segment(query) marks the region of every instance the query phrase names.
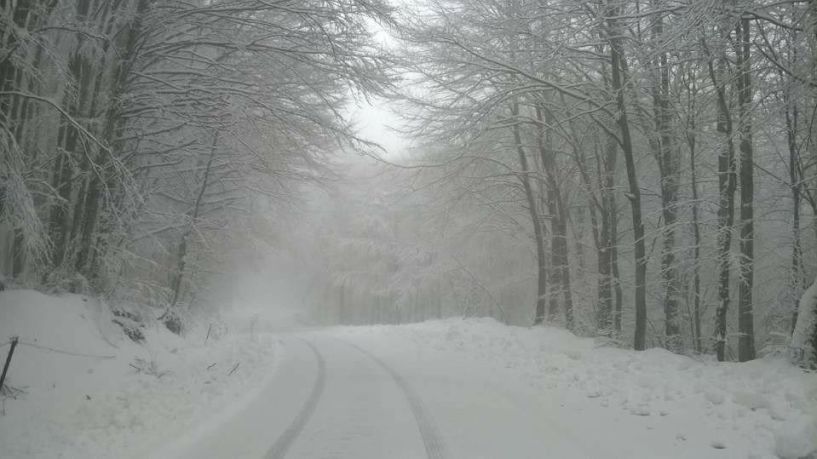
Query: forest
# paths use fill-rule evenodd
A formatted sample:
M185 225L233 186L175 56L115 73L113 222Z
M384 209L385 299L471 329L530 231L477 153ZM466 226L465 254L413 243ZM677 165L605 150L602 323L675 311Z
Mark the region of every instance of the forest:
M817 146L817 0L414 0L1 0L0 5L0 285L54 292L81 292L107 299L110 304L138 304L175 330L218 299L230 269L256 264L267 251L286 261L301 285L299 307L314 321L327 324L405 323L452 316L490 316L509 324L556 326L638 351L659 346L676 353L711 355L722 361L745 361L780 353L807 367L817 362ZM362 133L349 112L373 102L390 108L401 120L391 133L407 142L400 153L389 152Z

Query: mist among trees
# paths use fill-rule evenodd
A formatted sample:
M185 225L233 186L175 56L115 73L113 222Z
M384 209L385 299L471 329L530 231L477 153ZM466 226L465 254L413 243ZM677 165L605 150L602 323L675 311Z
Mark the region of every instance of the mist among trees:
M408 2L377 0L290 1L286 0L20 0L0 3L0 270L9 286L90 293L117 301L144 304L169 324L181 323L212 297L229 269L258 262L260 252L274 252L297 272L301 310L314 321L332 324L402 323L449 316L491 316L507 323L556 326L638 350L652 347L742 361L783 352L805 365L817 365L817 292L809 288L817 272L817 125L817 2L802 0L435 0ZM348 113L369 101L378 101L402 117L394 135L412 143L399 154L388 154L360 132Z

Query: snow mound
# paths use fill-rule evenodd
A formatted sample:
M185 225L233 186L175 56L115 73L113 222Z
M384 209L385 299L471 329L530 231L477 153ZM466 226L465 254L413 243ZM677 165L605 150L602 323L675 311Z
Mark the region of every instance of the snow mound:
M114 359L119 350L127 344L122 333L112 321L113 317L106 306L97 301L81 295L48 296L38 292L27 290L0 291L0 345L5 345L1 355L5 357L9 340L14 336L19 337L19 343L10 366L7 384L23 388L28 391L39 391L65 385L70 386L71 390L94 389L100 382L94 371L100 365L105 366L105 361Z
M5 384L19 391L14 398L4 398L0 413L0 458L42 457L141 457L192 427L203 418L219 413L257 388L274 369L275 340L268 334L232 332L205 324L194 326L182 337L172 334L159 324L148 324L144 330L145 340L142 344L133 343L114 322L115 318L106 305L94 299L78 295L50 296L27 290L0 291L0 357L5 358L10 337L18 335L19 339Z

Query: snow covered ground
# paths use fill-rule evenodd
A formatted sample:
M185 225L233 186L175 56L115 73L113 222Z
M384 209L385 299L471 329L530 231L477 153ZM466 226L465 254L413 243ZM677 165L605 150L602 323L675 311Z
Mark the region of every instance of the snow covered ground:
M574 457L578 457L631 458L790 458L817 457L817 374L807 374L781 360L760 360L743 364L698 361L659 349L637 352L596 345L593 339L578 338L562 329L509 327L490 319L453 319L411 325L339 328L330 333L367 349L405 374L436 378L445 384L423 384L416 380L415 386L428 405L452 451L450 457ZM549 448L536 455L515 433L525 428L523 419L509 419L502 430L485 417L501 415L505 404L525 404L543 420L540 436L555 437ZM510 454L490 449L495 445L502 445ZM494 441L506 435L515 441Z
M159 325L144 330L145 344L134 344L112 321L115 317L97 301L77 295L47 296L31 290L0 291L0 343L7 343L12 336L20 337L5 384L23 390L16 399L4 398L0 418L0 458L107 458L148 457L150 452L207 419L243 403L264 386L274 370L277 339L246 320L218 324L210 329L211 336L204 342L210 323L194 325L180 338ZM5 358L9 345L0 348L0 358Z
M0 458L42 457L91 458L124 457L208 457L375 458L390 457L483 458L798 458L817 454L817 377L773 358L739 365L700 361L656 349L641 353L612 348L558 329L509 327L488 319L452 319L400 326L341 327L271 333L277 324L244 315L212 328L210 338L204 343L209 323L195 325L180 338L157 326L145 330L146 344L135 344L125 337L107 308L90 299L74 295L52 297L29 291L0 292L0 344L17 334L23 342L15 354L6 383L24 390L16 399L5 399L0 421Z

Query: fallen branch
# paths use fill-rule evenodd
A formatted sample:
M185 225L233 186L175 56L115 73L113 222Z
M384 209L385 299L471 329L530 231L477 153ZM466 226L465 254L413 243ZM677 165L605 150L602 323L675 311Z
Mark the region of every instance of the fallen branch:
M230 372L229 371L228 376L231 376L237 369L240 363L241 362L237 362Z
M212 326L212 324L213 323L209 324L206 336L204 341L204 345L205 343L206 345L209 338L211 332Z

